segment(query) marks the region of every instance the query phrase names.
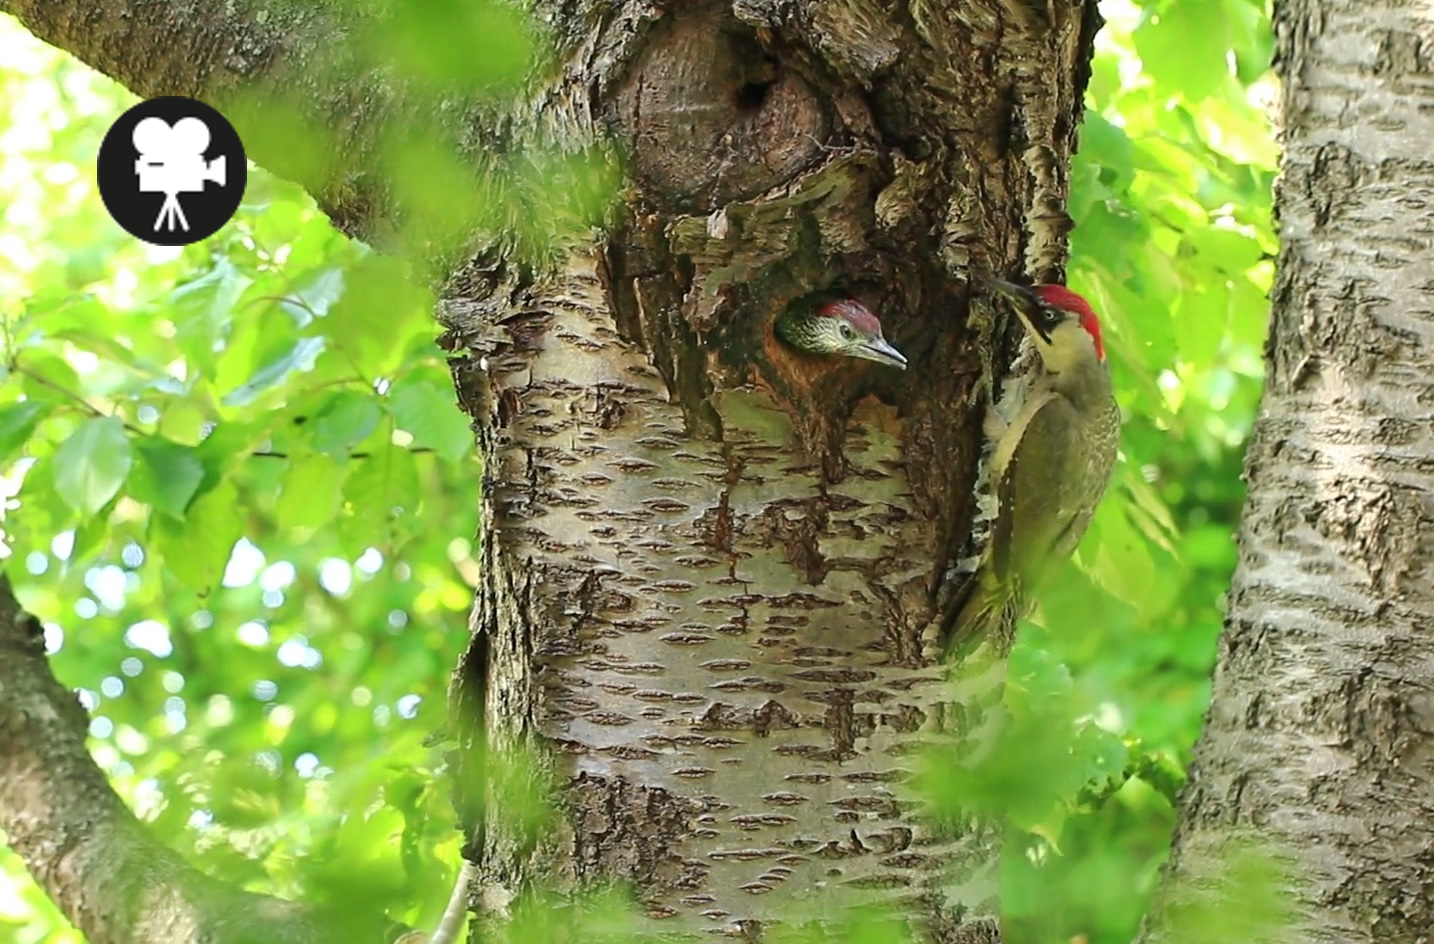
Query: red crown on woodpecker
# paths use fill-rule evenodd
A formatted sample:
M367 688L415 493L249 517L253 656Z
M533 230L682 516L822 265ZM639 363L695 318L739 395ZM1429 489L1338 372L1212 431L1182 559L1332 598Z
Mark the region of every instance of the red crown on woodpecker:
M775 322L774 331L779 338L796 349L817 356L853 357L903 369L907 366L906 358L884 338L880 321L868 307L854 298L838 296L828 298L824 293L813 298L800 299L788 305Z
M1044 303L1076 315L1082 328L1091 336L1097 356L1102 361L1106 360L1099 319L1087 301L1081 296L1060 284L1042 284L1031 287L1031 291Z
M818 317L842 319L859 331L868 334L880 334L882 327L879 320L865 305L853 299L841 298L822 305L817 311Z

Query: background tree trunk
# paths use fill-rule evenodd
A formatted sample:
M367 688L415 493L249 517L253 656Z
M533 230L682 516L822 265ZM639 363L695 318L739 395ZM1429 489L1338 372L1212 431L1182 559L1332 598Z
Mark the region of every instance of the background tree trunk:
M1098 17L1094 0L879 0L534 3L538 21L557 24L559 68L513 117L406 97L380 69L350 75L333 10L148 4L133 0L0 0L37 33L148 95L187 93L222 106L253 87L270 89L318 126L341 128L341 167L303 167L261 121L236 116L253 158L308 185L346 233L381 233L394 201L372 162L386 124L443 127L471 142L557 139L575 145L611 133L625 153L630 186L615 222L594 246L575 247L556 276L483 252L447 273L440 302L461 401L476 423L485 462L482 583L454 692L472 743L480 717L502 739L555 747L565 826L531 856L497 816L471 852L484 866L478 899L498 912L530 882L634 879L648 913L665 927L756 932L772 918L827 914L832 905L901 898L947 942L995 938L997 835L972 821L939 836L922 824L905 786L924 733L940 728L941 677L929 650L943 575L967 543L986 389L1016 336L983 287L991 276L1059 280L1065 253L1067 176ZM864 299L877 311L912 369L802 358L774 342L770 322L789 300L832 285ZM467 803L482 782L470 765L458 782Z
M1146 938L1164 941L1179 904L1226 869L1233 836L1255 832L1288 862L1302 941L1416 942L1434 934L1434 822L1427 813L1434 802L1434 700L1428 694L1434 645L1434 493L1434 333L1428 266L1434 248L1428 204L1434 177L1428 154L1434 131L1434 85L1430 81L1434 20L1407 3L1342 0L1283 0L1276 5L1277 61L1284 83L1284 167L1277 197L1282 247L1268 347L1265 398L1247 458L1248 497L1240 532L1240 550L1207 723L1182 803L1163 919Z

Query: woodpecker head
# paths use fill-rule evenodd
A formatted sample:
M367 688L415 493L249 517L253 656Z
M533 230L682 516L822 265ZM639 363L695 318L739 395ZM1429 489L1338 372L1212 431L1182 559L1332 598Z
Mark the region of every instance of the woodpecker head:
M807 353L820 356L844 356L864 359L903 369L907 366L907 359L884 339L880 321L864 304L851 298L839 297L793 302L778 318L774 327L777 336L789 345Z
M993 283L997 291L1011 301L1027 333L1031 338L1047 370L1052 373L1059 373L1074 364L1093 360L1104 365L1105 355L1098 318L1086 300L1063 286L1055 284L1045 284L1026 287L997 280Z

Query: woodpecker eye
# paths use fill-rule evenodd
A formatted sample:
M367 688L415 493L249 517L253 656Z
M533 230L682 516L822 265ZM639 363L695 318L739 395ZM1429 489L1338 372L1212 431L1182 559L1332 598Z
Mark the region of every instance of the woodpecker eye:
M840 327L840 334L843 339L849 341L854 340L856 335L853 329L848 324L842 324Z

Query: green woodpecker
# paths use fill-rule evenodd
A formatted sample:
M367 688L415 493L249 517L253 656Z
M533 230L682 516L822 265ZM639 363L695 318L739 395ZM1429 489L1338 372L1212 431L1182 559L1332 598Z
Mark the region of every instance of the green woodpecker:
M864 304L851 298L820 296L814 300L796 301L784 310L774 325L775 333L783 342L803 352L819 356L843 356L864 359L903 369L907 366L907 359L884 338L880 321Z
M1099 321L1087 301L1063 286L1051 284L1026 287L997 281L993 287L1011 303L1040 359L1033 372L987 414L986 432L995 444L988 464L988 480L996 503L989 538L968 585L968 595L948 627L946 654L982 639L992 638L998 647L1009 646L1017 619L1026 613L1032 594L1051 571L1073 553L1107 487L1117 453L1120 417L1105 359Z

